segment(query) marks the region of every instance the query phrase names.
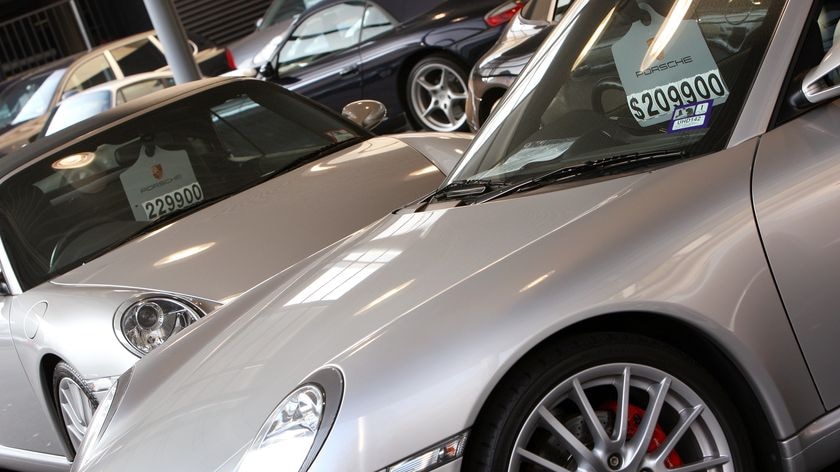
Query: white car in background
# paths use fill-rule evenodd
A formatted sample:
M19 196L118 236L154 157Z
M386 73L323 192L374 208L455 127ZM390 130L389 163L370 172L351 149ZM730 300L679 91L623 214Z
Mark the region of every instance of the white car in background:
M175 81L171 72L152 72L132 76L103 84L70 96L61 102L51 115L44 129L44 136L48 136L79 122L89 118L116 106L166 88L175 85Z

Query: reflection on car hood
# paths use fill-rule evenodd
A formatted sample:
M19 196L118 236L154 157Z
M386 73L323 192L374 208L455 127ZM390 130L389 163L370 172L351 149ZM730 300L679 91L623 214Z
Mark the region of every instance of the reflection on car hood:
M533 33L526 36L508 40L497 45L492 52L485 55L476 69L479 75L484 77L504 75L518 75L551 31L551 27L545 26L538 29L532 29Z
M13 152L30 143L32 139L38 136L42 130L46 118L42 116L15 126L0 134L0 156L4 156Z
M254 57L268 44L273 41L278 45L290 33L292 20L289 19L258 30L230 44L228 48L233 56L237 69L248 69L261 67L262 63L257 64L253 61Z
M404 316L427 316L427 324L445 330L446 320L433 317L452 315L423 307L426 303L467 283L475 275L491 271L548 236L621 199L627 188L646 177L637 175L557 192L453 209L390 215L305 264L263 284L196 325L194 329L143 359L136 368L129 395L120 406L120 420L111 425L104 446L119 444L120 454L104 454L95 470L141 470L131 466L156 447L167 447L167 466L173 470L202 470L233 471L241 451L249 444L270 410L307 375L326 363L341 365L344 359L387 332L387 327ZM386 464L357 464L357 470L375 470ZM200 434L201 451L194 451L196 434ZM210 425L225 424L224 435ZM410 350L410 339L404 340Z
M110 285L162 290L220 301L229 300L274 274L434 189L444 177L425 157L404 143L389 136L372 139L278 177L199 211L129 243L56 279L54 283L69 284Z

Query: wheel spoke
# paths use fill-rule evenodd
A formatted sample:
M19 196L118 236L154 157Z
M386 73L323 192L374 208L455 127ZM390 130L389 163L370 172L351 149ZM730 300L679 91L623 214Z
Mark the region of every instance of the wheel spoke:
M629 413L629 407L630 371L630 367L624 367L621 380L621 384L618 388L618 403L614 429L614 436L613 440L616 445L622 445L626 440L628 425L627 421Z
M428 82L425 77L421 77L417 79L418 86L419 85L423 88L429 92L435 91L436 87L436 86Z
M451 103L443 107L443 110L446 116L449 121L449 124L454 124L458 121L457 120L454 116L452 109Z
M562 467L541 457L522 448L517 448L516 453L524 459L534 463L552 472L570 472L569 470Z
M428 106L422 113L423 117L427 116L432 113L433 110L437 108L434 101L431 101Z
M669 470L669 472L700 472L729 463L731 459L726 456L719 456L721 457L709 458L705 458L697 462L680 466Z
M449 94L449 98L454 101L456 100L460 101L461 100L467 100L468 96L467 93L457 92L450 92Z
M697 405L692 408L681 411L677 425L672 430L665 441L654 451L655 457L655 462L658 464L663 463L674 448L697 418L698 418L705 408L703 405Z
M593 453L546 408L540 405L538 412L543 421L549 426L556 436L569 450L569 451L579 464L591 464L595 462Z
M608 435L605 430L586 395L578 379L576 377L573 381L573 397L575 402L580 409L584 420L596 445L606 446L609 441Z
M72 394L66 390L62 389L61 388L60 393L61 398L60 400L61 406L66 418L70 423L74 424L78 424L79 420L77 413L73 405Z
M660 414L671 383L670 378L665 377L657 386L651 396L652 397L648 404L647 410L641 423L636 433L630 441L630 446L631 456L634 461L638 461L643 457L655 431Z
M438 84L436 85L441 88L445 87L446 81L447 70L445 69L441 69L440 79Z

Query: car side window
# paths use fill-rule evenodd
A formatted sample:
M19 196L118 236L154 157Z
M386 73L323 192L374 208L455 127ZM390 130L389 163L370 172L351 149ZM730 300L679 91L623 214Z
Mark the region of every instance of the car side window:
M156 78L131 84L121 88L117 91L116 98L116 104L122 104L135 99L174 85L174 79L170 78Z
M117 79L115 74L104 55L100 54L89 60L77 68L70 76L63 92L65 95L69 92L78 92L109 81Z
M840 19L840 0L823 0L807 25L800 40L800 46L789 73L788 82L777 117L776 126L780 125L797 117L811 109L797 108L791 100L801 86L804 75L819 64L831 47L840 40L840 29L837 24ZM836 71L827 79L834 85L840 84L840 75Z
M125 76L157 70L166 66L167 62L162 52L147 38L144 38L129 44L116 47L110 50L112 55Z
M365 12L365 5L357 3L341 3L320 10L303 20L295 30L280 50L278 58L278 71L282 73L288 66L301 67L329 54L345 50L357 45L360 41L362 25Z
M557 2L554 10L553 15L552 21L559 21L563 15L568 9L571 3L571 0L557 0Z
M363 22L361 41L363 42L385 33L394 29L395 25L389 17L387 13L378 6L372 3L368 3Z

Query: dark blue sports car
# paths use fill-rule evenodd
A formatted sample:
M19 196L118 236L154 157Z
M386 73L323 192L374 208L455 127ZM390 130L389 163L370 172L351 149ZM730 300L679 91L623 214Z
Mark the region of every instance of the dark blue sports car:
M422 128L437 131L452 131L465 128L468 70L497 40L505 23L521 8L523 1L483 0L449 0L441 2L425 13L403 22L396 20L406 0L321 0L315 6L296 16L288 34L277 47L271 59L260 71L263 77L316 100L336 110L355 100L364 99L378 100L387 106L389 118L376 131L390 132L408 128Z

